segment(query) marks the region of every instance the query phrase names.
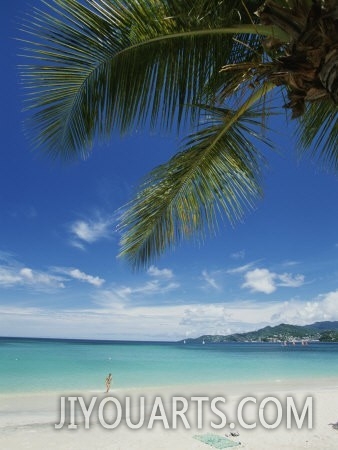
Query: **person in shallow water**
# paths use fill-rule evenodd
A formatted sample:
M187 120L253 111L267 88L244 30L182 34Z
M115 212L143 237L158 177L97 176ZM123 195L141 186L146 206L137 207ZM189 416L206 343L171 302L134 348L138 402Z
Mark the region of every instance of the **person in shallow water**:
M112 375L113 374L109 373L105 380L106 389L106 393L108 393L110 389L112 381Z

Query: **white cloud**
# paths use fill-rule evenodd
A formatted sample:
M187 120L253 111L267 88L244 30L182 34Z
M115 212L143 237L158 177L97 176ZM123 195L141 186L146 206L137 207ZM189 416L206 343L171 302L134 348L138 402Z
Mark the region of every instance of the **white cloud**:
M74 338L124 339L135 340L142 338L152 340L171 340L180 339L184 334L184 327L180 327L179 322L183 312L183 308L170 306L160 307L119 307L82 309L71 308L62 310L24 307L13 308L0 305L0 328L3 334L9 336L36 336Z
M148 275L155 277L163 278L166 279L170 279L173 277L173 273L171 269L163 268L165 269L160 269L153 265L151 265L147 271Z
M91 244L99 240L112 238L115 232L116 216L112 215L107 217L103 217L99 214L98 217L93 219L81 220L76 221L70 225L70 232L72 236L71 244L75 247L82 249L84 249L86 244Z
M18 307L0 306L0 328L5 335L30 336L42 335L46 337L63 337L123 339L177 340L188 336L198 336L204 334L229 334L229 333L243 330L243 323L238 323L239 317L259 318L261 313L250 306L247 313L234 304L230 305L218 304L205 305L201 304L187 305L163 305L159 303L155 305L142 305L128 304L118 300L114 294L106 291L106 301L97 307L83 309L69 308L62 310L25 307ZM244 324L245 330L252 329L253 325Z
M204 280L207 284L207 286L211 286L212 288L216 290L220 290L221 288L221 286L216 282L215 278L211 275L205 270L204 271L203 269L202 274Z
M287 273L279 274L272 272L264 268L260 269L258 268L247 272L244 277L246 281L242 284L242 288L247 288L254 292L261 292L266 294L270 294L276 291L277 287L299 287L303 285L305 279L304 275L298 274L294 275Z
M20 271L21 276L23 277L24 283L32 286L36 288L50 287L51 288L63 288L65 287L64 283L64 279L58 276L52 275L46 272L36 271L29 268L25 268Z
M17 265L12 266L0 266L0 285L9 288L19 286L31 287L37 290L46 289L64 288L64 279L62 278L45 272L34 270L28 267L20 267Z
M81 242L77 240L74 239L70 241L71 246L84 251L86 250L86 246Z
M184 313L180 321L180 324L185 326L190 329L190 330L194 335L199 328L202 332L201 334L217 334L224 333L225 329L229 329L229 323L233 320L233 316L230 305L226 306L223 304L210 304L206 305L198 304L194 304L185 306Z
M93 276L85 273L76 268L69 268L57 267L49 268L49 271L36 270L24 265L19 262L10 254L0 252L0 261L4 262L0 266L0 287L10 288L19 287L31 288L38 291L41 290L50 290L62 288L65 288L65 283L69 281L72 278L99 287L106 281L98 276Z
M284 303L278 307L278 311L272 315L271 320L279 323L284 322L303 325L319 321L327 321L338 320L338 289L318 296L314 299L305 302L301 302L298 300L291 300Z
M285 261L283 264L284 267L290 267L301 264L297 261L293 261L291 260L289 261Z
M171 340L182 339L187 336L195 337L205 334L229 334L239 332L250 331L261 328L267 325L276 325L282 322L294 324L307 324L323 320L338 320L338 290L326 293L306 302L294 299L281 303L272 300L259 303L239 299L235 301L224 303L203 304L198 302L194 304L169 305L158 302L152 305L138 305L133 302L129 303L120 297L112 290L96 291L95 297L99 300L94 306L89 308L79 308L53 309L17 306L0 305L0 328L5 336L29 336L95 338L100 339L130 339Z
M238 267L236 267L232 269L227 270L226 274L227 273L230 274L234 274L243 273L247 271L255 265L255 262L252 262Z
M151 281L153 282L148 282L143 285L142 286L131 289L131 294L148 295L159 294L163 294L171 291L176 289L180 287L180 284L175 282L171 282L167 284L162 284L157 281Z
M65 275L67 275L74 279L84 282L86 282L97 287L101 287L105 280L97 276L93 276L85 273L76 268L65 268L57 267L53 269L56 272L61 273Z
M275 279L277 275L273 273L266 269L253 269L255 270L249 271L245 274L245 281L242 286L244 288L249 288L253 292L262 292L266 294L270 294L276 290Z
M20 283L22 279L17 271L16 271L12 268L0 267L0 285L7 287L13 286Z
M106 236L107 232L107 222L92 222L78 221L71 225L71 230L75 236L79 239L84 241L88 243L92 243L101 238Z
M151 296L163 294L173 291L179 288L181 284L174 282L170 282L166 284L162 283L158 280L152 280L138 286L119 286L104 290L105 291L100 291L100 296L95 296L96 302L104 306L109 306L119 304L119 303L124 304L130 303L137 298L141 298L145 296Z
M287 273L283 273L285 274L280 274L276 276L279 281L277 282L277 286L290 287L299 287L303 285L305 279L304 275L299 274L295 275L294 275Z

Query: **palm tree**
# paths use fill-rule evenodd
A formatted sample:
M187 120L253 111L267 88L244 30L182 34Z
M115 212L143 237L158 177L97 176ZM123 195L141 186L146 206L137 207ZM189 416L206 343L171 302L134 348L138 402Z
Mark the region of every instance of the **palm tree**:
M269 0L265 1L207 0L51 0L40 9L36 9L24 24L25 55L32 60L22 67L23 79L28 91L27 108L33 111L28 123L34 143L55 158L87 157L94 140L111 136L113 131L127 133L137 128L146 127L169 131L193 130L183 141L178 153L168 162L154 169L144 181L137 195L126 207L121 219L122 247L121 254L135 267L145 266L167 248L190 236L203 237L206 226L213 232L217 229L220 212L233 222L241 218L261 194L261 171L264 160L257 148L258 139L270 144L262 132L271 113L285 107L296 122L299 149L310 153L329 168L338 169L337 137L338 71L338 8L336 0Z

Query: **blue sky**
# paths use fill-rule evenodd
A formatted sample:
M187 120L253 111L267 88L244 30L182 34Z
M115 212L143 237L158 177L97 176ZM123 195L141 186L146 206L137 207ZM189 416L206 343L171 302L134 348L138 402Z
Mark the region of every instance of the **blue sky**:
M174 136L151 135L144 131L122 139L114 135L111 141L94 147L92 156L88 160L69 164L53 162L30 148L22 130L22 92L17 69L19 48L13 37L17 36L18 17L38 1L11 0L3 9L1 32L3 67L1 74L1 116L0 215L0 336L70 337L108 339L132 339L171 340L204 334L240 332L283 322L303 324L321 320L338 320L338 243L337 176L323 171L308 160L297 162L291 124L286 123L283 116L274 119L274 128L279 130L274 137L279 153L267 152L269 167L265 172L264 184L265 196L236 228L225 223L216 237L210 237L200 246L186 241L173 252L168 252L146 271L135 273L122 261L117 259L119 236L116 230L119 208L130 199L142 177L151 169L174 153L179 143Z

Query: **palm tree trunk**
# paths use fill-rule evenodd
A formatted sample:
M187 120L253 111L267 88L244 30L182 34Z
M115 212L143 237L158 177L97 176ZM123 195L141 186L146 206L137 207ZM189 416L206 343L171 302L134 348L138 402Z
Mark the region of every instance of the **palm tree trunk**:
M335 48L331 49L327 55L324 63L319 74L319 77L322 83L325 88L330 94L335 104L338 104L338 45L336 45Z

